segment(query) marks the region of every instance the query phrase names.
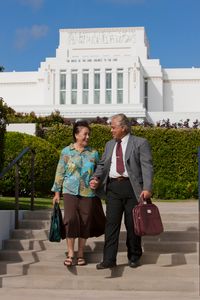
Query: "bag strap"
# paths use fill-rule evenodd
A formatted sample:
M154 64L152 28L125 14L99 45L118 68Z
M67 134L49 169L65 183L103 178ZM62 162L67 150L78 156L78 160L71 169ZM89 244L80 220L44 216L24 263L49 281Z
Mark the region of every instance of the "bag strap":
M139 200L139 204L142 205L148 204L152 204L151 198L145 199L144 197L140 197Z

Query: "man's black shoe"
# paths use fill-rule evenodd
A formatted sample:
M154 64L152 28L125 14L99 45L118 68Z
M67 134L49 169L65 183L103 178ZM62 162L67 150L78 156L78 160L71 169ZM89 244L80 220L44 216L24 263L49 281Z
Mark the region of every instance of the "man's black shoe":
M116 263L109 263L101 262L97 264L96 267L97 270L105 269L112 268L116 266Z
M132 260L134 261L130 260L129 261L129 266L132 268L136 268L140 266L141 264L140 265L140 260L139 259L137 260Z

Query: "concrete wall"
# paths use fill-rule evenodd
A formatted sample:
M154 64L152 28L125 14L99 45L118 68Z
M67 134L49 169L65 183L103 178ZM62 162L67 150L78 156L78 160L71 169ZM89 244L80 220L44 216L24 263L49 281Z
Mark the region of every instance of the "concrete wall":
M3 245L3 240L9 239L10 237L11 232L14 228L15 220L15 211L13 210L0 210L0 249L2 249ZM19 211L19 220L21 220L23 215L23 211Z
M6 130L9 132L18 132L25 133L31 135L35 135L36 133L36 124L30 123L12 123L14 124L10 124L6 126Z

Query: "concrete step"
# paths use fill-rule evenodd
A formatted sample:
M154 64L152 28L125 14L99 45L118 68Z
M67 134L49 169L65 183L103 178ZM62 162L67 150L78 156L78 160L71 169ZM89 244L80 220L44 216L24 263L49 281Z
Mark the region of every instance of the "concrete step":
M177 213L178 212L165 212L161 213L161 218L163 222L176 221L176 222L179 221L197 221L198 219L198 211L194 213L181 212Z
M23 220L19 222L19 228L22 229L49 229L50 227L50 220L39 220L35 219L30 220L26 219L27 220Z
M148 252L144 252L142 256L142 258L141 262L145 264L158 264L162 265L163 264L167 265L188 264L197 264L198 262L198 258L197 253L160 253ZM48 251L43 251L37 252L37 257L39 261L52 261L56 263L61 261L63 262L66 257L67 252L66 250L62 251L56 250L46 250ZM85 257L88 263L97 263L101 261L103 256L103 252L92 252L88 251L90 252L85 252ZM117 263L120 264L127 264L127 253L125 252L118 252L117 259Z
M23 215L23 219L25 220L29 219L27 220L35 220L33 219L40 220L50 220L52 214L52 210L46 209L47 210L43 210L29 211L25 211Z
M64 261L67 252L65 248L60 250L55 248L56 249L40 250L4 250L0 251L0 261L22 262L22 261L26 262L29 261L33 262L42 261L53 261L55 262ZM162 263L169 264L193 264L197 263L197 253L178 252L174 251L172 254L168 252L162 253L158 251L154 252L150 251L144 251L142 258L143 263L153 263L158 264ZM86 247L85 257L89 263L96 263L102 260L102 251L96 252L98 251L91 251L89 248L88 252ZM117 258L119 263L127 263L127 253L119 251Z
M188 220L190 221L185 220L179 221L174 221L167 220L169 221L163 221L164 232L165 231L179 230L186 231L197 231L198 229L198 221L194 220ZM22 229L33 229L31 230L38 229L44 229L49 230L50 226L50 220L43 220L31 219L27 219L19 222L19 228ZM125 230L125 225L124 227L123 223L121 229L124 230Z
M13 261L17 262L28 261L33 261L31 262L39 261L37 254L38 252L34 250L26 250L22 251L14 250L1 250L0 253L0 261Z
M190 240L190 239L185 241L179 240L178 241L165 238L163 240L158 238L151 237L144 237L142 240L143 249L146 251L163 252L167 253L172 252L196 252L198 247L198 242ZM27 239L10 239L4 241L4 250L38 250L57 249L62 250L66 249L66 244L65 240L59 243L54 243L47 240ZM103 251L104 241L104 237L96 239L88 239L86 246L86 251ZM120 239L118 249L118 251L122 252L127 250L126 244L125 240ZM77 247L77 241L76 243L76 249Z
M19 262L7 261L3 260L5 261L0 261L0 275L7 274L12 274L12 276L17 275L22 275L27 274L27 268L30 267L28 266L34 262L30 261L24 262L25 261Z
M28 275L33 275L41 274L49 276L57 275L59 276L61 275L72 276L72 274L79 276L88 276L86 275L95 276L109 276L111 273L111 269L100 270L96 270L96 264L88 264L84 267L80 266L73 266L70 270L68 268L66 273L66 268L63 264L63 261L57 262L57 263L49 261L41 261L43 262L32 263L28 265L26 270ZM182 277L184 278L187 273L187 277L192 277L196 278L198 275L198 266L194 265L176 265L170 268L170 267L166 265L147 264L143 264L135 270L135 274L145 274L145 276L152 276L152 273L156 273L159 272L163 274L163 276L175 276ZM133 269L129 267L126 260L126 263L122 264L119 264L116 268L112 270L112 275L119 275L128 277L133 275Z
M148 237L146 236L142 238L148 239L159 240L159 239L166 240L191 240L195 239L197 242L198 238L198 225L193 223L193 227L188 227L188 225L183 222L175 222L177 223L171 222L172 223L165 224L165 230L162 234L155 236ZM17 229L13 230L11 234L11 238L16 239L38 239L43 240L48 239L49 229L33 229L29 228L27 229ZM122 224L121 228L120 237L121 241L126 239L126 233L125 226ZM104 236L103 235L97 239L102 240L103 240ZM167 226L171 228L166 229Z
M185 276L185 272L187 271L187 275L196 277L197 271L197 264L198 258L192 254L181 255L179 254L165 254L157 255L150 253L144 253L141 259L141 265L140 269L143 270L149 265L150 269L159 266L161 266L165 272L171 272L171 269L176 269L180 276ZM0 261L0 274L12 274L12 276L19 275L32 274L55 275L55 274L59 275L65 272L66 267L63 264L65 257L64 253L56 260L54 259L38 261L39 260L23 261ZM98 275L102 276L103 272L107 272L110 270L102 270L99 272L96 271L96 263L100 261L101 257L98 261L91 263L89 259L87 260L88 264L84 268L77 266L73 267L72 270L74 272L76 271L78 275L89 275L87 274L98 276ZM127 266L127 259L125 255L124 256L118 255L118 264L117 268L118 272L122 272L119 270L128 270L125 272L130 272L132 269Z
M143 247L144 251L148 251L162 253L171 253L175 252L186 253L190 253L194 252L196 253L198 249L198 242L193 242L189 241L183 242L178 242L172 241L174 242L169 241L153 242L152 242L148 241L150 242L145 242L143 243Z
M7 300L34 300L38 299L47 300L55 300L53 299L62 300L100 300L104 299L115 300L132 300L130 299L139 300L186 300L199 300L199 296L198 293L183 291L184 292L172 291L134 291L111 290L113 291L105 290L74 290L54 289L36 289L28 288L24 289L20 288L0 288L0 299Z
M40 229L36 230L38 229L33 230L31 229L14 229L11 234L11 238L18 239L33 239L44 240L48 239L49 230Z
M181 277L175 274L171 275L167 274L165 275L163 271L159 272L154 270L145 277L145 272L140 272L132 268L132 276L125 276L113 270L111 270L109 274L105 276L77 276L76 273L68 277L67 272L73 272L66 269L66 274L57 276L53 275L49 276L44 276L40 274L33 275L11 276L4 276L2 279L2 284L4 288L29 288L29 287L37 289L45 288L52 289L63 289L67 290L71 289L80 290L104 290L149 291L166 291L193 292L197 291L198 285L198 280L191 277Z

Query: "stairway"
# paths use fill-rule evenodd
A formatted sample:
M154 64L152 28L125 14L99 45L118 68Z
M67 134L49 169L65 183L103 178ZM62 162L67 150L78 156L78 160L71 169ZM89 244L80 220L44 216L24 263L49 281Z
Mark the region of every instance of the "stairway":
M115 293L123 299L126 294L129 299L140 299L197 299L199 283L198 268L198 203L194 201L189 201L184 203L167 203L161 202L157 203L161 214L164 225L164 232L158 236L143 238L143 246L144 252L141 260L142 264L138 269L131 269L127 264L124 226L122 223L117 261L118 266L116 268L97 271L95 265L102 259L103 237L88 239L86 249L86 258L89 265L83 266L75 266L69 269L64 266L63 262L65 258L66 246L65 240L59 243L53 243L48 241L48 231L50 222L51 210L28 212L24 212L24 218L20 223L20 229L13 231L9 240L4 241L4 248L0 252L0 290L10 291L14 289L26 291L50 291L59 290L61 294L67 291L73 295L78 293L87 294L93 290L93 299L111 298L111 294L116 296L112 299L118 299ZM91 299L87 296L86 298L81 297L81 299ZM102 294L102 298L95 298ZM79 299L74 297L65 299ZM134 297L139 294L138 298Z

